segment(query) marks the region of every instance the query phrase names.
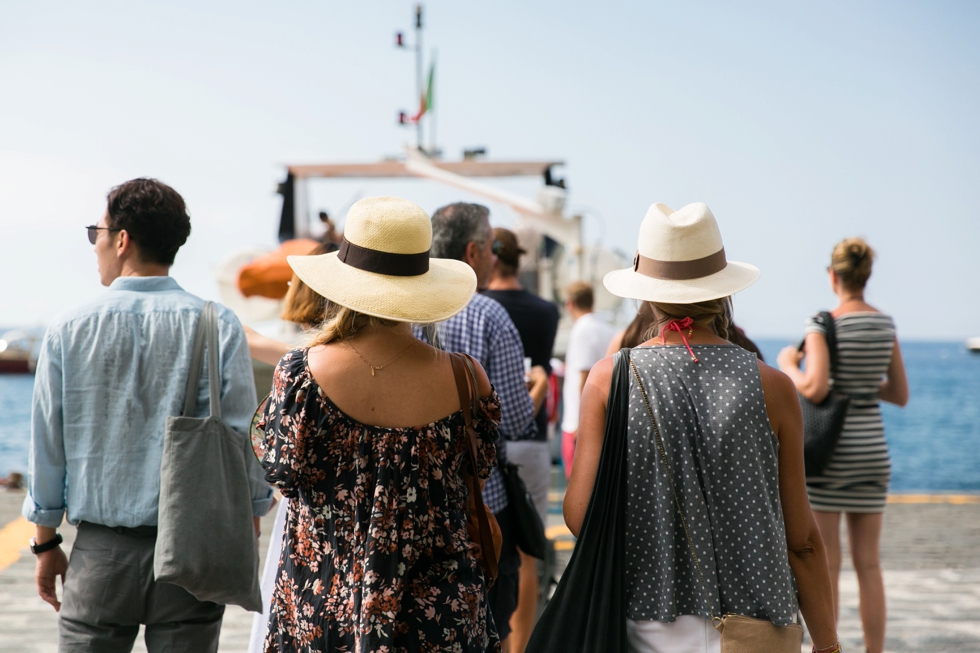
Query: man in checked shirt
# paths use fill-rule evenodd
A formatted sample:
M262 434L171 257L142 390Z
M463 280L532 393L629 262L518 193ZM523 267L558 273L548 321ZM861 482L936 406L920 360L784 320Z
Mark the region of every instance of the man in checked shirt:
M521 339L509 315L498 302L477 293L465 310L436 326L439 347L448 352L465 352L481 363L500 398L502 418L498 430L498 463L506 460L506 441L531 438L538 432L534 417L534 402L524 380L524 353ZM477 204L455 203L438 209L432 216L432 257L460 260L470 265L476 273L478 289L487 288L494 265L493 240L488 208ZM509 621L517 605L520 559L515 540L516 528L500 473L494 468L483 490L484 502L497 518L503 538L498 579L489 592L490 607L505 653L508 649ZM547 381L542 368L533 377L536 382L532 392L544 392ZM416 336L428 340L424 330L416 326Z

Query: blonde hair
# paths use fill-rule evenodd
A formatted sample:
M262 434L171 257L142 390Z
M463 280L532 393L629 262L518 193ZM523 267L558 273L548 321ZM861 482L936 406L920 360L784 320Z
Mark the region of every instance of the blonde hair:
M310 346L322 345L340 341L351 338L368 326L396 326L397 321L380 318L364 314L332 302L327 302L325 317Z
M573 306L581 310L588 311L592 310L594 305L594 292L592 286L586 282L582 281L574 281L565 288L565 293L566 301L571 302Z
M297 275L293 274L284 300L283 309L280 316L282 320L305 326L317 327L324 321L327 304L327 300L303 282ZM309 255L321 255L337 249L334 244L319 244Z
M325 318L327 300L313 290L294 274L285 297L283 310L280 316L282 320L303 325L319 326Z
M875 253L865 240L859 237L845 239L836 244L832 253L830 266L847 290L863 290L871 274Z
M648 302L654 310L655 315L661 319L682 319L686 317L691 317L695 325L711 330L723 339L728 339L728 333L732 323L732 313L730 296L717 299L688 304L675 304L655 302ZM648 340L660 334L660 323L655 320L642 336L642 341Z

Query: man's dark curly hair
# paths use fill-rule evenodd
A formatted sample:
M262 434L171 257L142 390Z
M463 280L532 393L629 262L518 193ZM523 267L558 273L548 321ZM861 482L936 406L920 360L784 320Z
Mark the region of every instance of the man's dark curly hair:
M177 252L186 241L191 231L190 219L183 198L171 187L155 179L139 178L122 183L111 190L107 197L107 223L109 227L125 230L137 246L141 258L144 262L172 266Z

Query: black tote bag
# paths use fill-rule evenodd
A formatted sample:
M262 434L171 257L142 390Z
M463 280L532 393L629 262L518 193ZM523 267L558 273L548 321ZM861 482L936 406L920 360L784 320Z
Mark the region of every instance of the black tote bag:
M820 404L815 404L799 394L804 426L804 451L805 473L807 477L819 476L829 464L843 430L851 398L831 390ZM830 312L822 311L814 319L824 326L829 355L831 382L837 377L838 355L835 320ZM799 349L803 351L803 342Z
M537 623L527 645L527 653L618 653L627 651L626 630L625 568L626 444L629 399L629 349L622 349L616 357L608 400L604 440L595 482L581 530L570 560L551 599Z

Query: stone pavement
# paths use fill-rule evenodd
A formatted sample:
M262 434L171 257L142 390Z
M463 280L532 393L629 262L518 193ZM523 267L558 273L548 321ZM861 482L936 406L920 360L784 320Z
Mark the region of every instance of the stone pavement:
M980 653L980 499L970 496L952 504L947 497L894 497L885 514L882 552L889 616L886 650L892 653ZM4 543L30 537L30 526L18 520L23 491L0 492L0 651L7 653L54 653L57 648L57 614L36 596L33 578L33 557L25 547L10 554ZM862 651L856 580L850 564L846 561L840 584L842 607L839 631L847 651ZM245 652L251 625L251 614L232 606L226 611L219 651ZM567 562L573 540L565 532L557 505L549 516L549 535L557 539L557 573ZM263 523L262 552L264 556L272 519L271 513ZM72 527L61 528L69 548L75 532ZM146 651L140 639L134 651Z
M980 503L899 503L905 496L891 496L885 515L881 552L888 610L885 650L894 653L980 653ZM850 651L863 651L856 577L846 553L840 582L841 604L839 631L842 644ZM935 501L935 497L908 497L914 500ZM971 501L979 497L964 497Z
M21 532L23 521L18 519L24 491L0 491L0 554L0 653L57 653L57 613L37 596L34 581L34 557L27 548L22 549L20 558L3 569L5 559L3 550L4 530ZM219 652L246 652L252 622L252 614L236 606L229 606L226 610L220 639ZM260 554L263 560L274 516L273 510L263 521ZM59 530L65 539L65 549L68 554L75 535L75 528L64 523ZM142 653L146 652L141 633L133 650ZM28 524L27 538L33 537L33 527Z

